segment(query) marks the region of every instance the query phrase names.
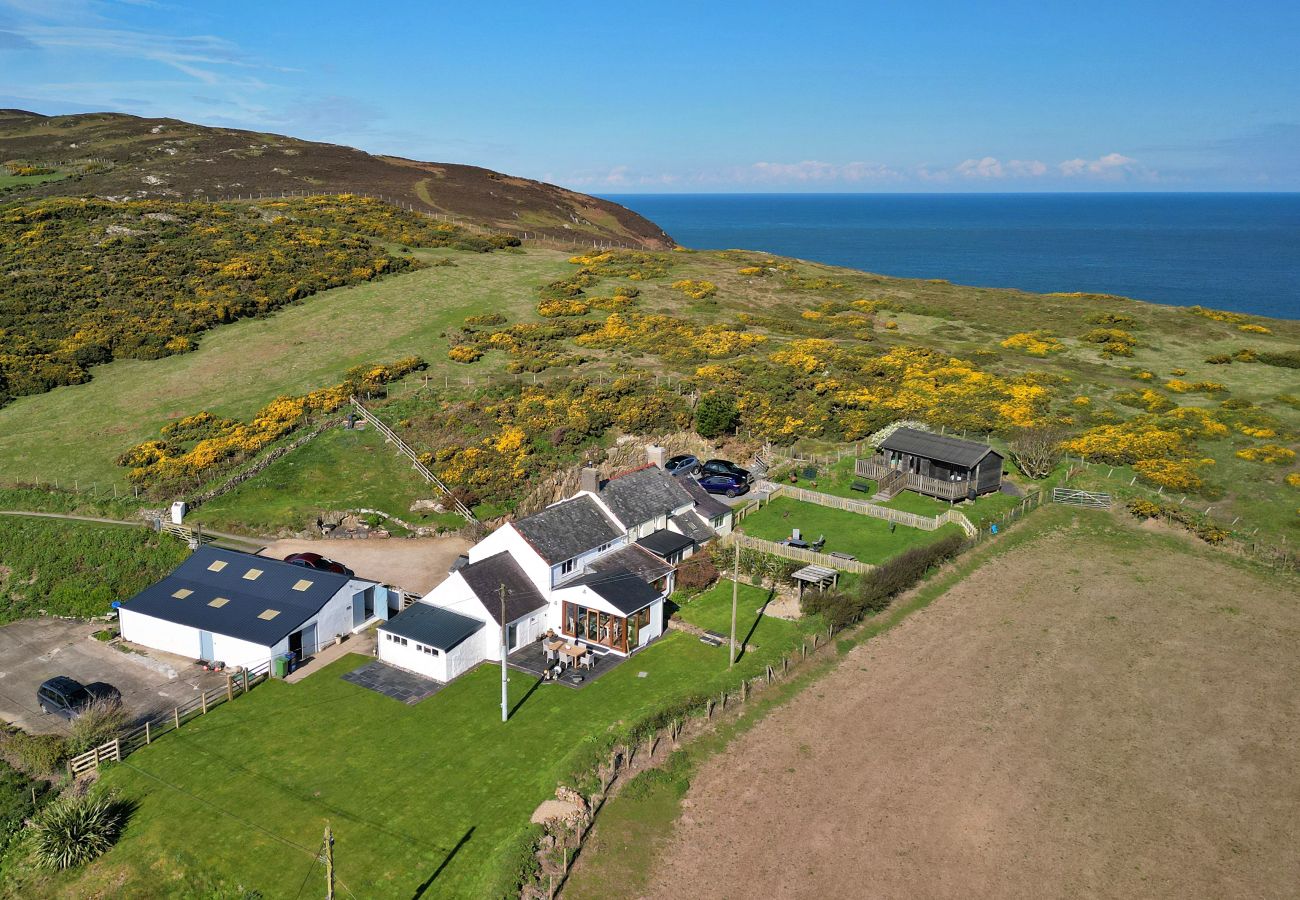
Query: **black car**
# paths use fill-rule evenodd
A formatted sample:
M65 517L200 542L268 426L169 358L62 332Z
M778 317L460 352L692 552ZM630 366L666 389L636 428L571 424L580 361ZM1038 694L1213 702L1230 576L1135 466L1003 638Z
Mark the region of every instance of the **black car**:
M700 467L700 461L694 455L684 454L671 457L666 462L664 466L666 472L672 475L687 475L695 473Z
M704 475L727 475L738 479L748 484L753 480L750 472L730 461L721 459L712 459L703 463L701 470Z
M697 482L708 492L712 494L722 494L728 497L733 498L749 491L749 485L745 479L729 474L713 474L701 476Z
M330 559L313 552L300 552L288 555L284 558L285 562L314 570L330 572L348 577L354 577L353 570L336 561Z
M87 706L96 701L120 702L121 698L120 692L113 686L103 682L94 682L86 686L67 676L56 676L45 681L37 691L38 703L43 712L54 714L70 720L77 717Z

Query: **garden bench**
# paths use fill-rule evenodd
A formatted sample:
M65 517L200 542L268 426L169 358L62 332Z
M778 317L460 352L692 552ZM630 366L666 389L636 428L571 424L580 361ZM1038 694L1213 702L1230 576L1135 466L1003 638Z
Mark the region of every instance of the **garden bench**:
M828 555L835 558L850 561L856 561L856 556L847 553L836 551L831 551Z
M851 485L851 490L867 493L871 492L872 488L872 483L869 481L859 479L854 481Z

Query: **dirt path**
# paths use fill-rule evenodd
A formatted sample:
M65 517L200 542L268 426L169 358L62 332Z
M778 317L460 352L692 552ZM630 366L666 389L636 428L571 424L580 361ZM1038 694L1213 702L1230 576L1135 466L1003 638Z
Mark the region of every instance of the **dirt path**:
M147 527L147 523L143 520L134 521L82 515L36 511L0 510L0 516L32 517L135 527ZM248 548L259 548L265 543L259 539L204 528L204 534L222 539L227 542L233 543Z
M294 552L314 552L336 560L354 570L358 576L375 580L421 594L427 593L444 580L457 556L467 550L469 545L464 538L449 536L434 538L346 540L310 540L288 539L273 541L261 551L261 555L279 559Z
M653 897L1064 897L1296 897L1300 876L1300 656L1300 610L1292 584L1272 582L1120 525L1120 533L1053 534L988 563L927 609L884 636L854 650L834 673L770 716L699 771L651 883Z

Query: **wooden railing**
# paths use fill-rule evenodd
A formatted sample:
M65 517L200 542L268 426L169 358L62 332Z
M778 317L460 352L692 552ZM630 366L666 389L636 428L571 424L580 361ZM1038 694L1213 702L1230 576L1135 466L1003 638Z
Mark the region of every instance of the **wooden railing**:
M226 685L203 691L198 696L163 715L146 720L141 724L110 741L68 760L69 771L75 777L98 768L104 762L119 761L132 752L150 744L161 735L177 729L221 704L235 699L270 677L270 660L258 666L228 674Z
M418 454L390 428L366 408L354 395L350 400L352 405L365 420L371 424L403 454L409 458L417 472L429 483L436 487L451 504L454 510L469 522L478 522L472 511L454 495L451 491L423 462Z
M859 458L855 464L855 472L857 476L875 479L883 483L886 478L895 477L893 473L902 474L906 479L906 488L942 499L952 501L966 499L969 493L969 480L949 481L907 472L889 466L880 456L871 458Z
M818 565L837 570L864 574L874 570L875 566L861 561L847 559L754 537L738 532L733 532L731 538L737 541L742 548L752 549L784 558Z
M878 488L877 493L884 495L884 499L889 500L907 487L907 479L905 473L897 470L887 469L879 476L877 484Z

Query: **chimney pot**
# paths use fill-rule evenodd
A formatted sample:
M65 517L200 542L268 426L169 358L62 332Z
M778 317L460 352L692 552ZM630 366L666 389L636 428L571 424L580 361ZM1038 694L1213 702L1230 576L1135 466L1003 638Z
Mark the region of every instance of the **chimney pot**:
M582 468L580 472L580 486L581 490L595 494L599 492L600 482L599 470L589 465Z
M667 455L666 448L658 445L647 445L646 449L647 459L649 463L657 466L662 469L666 467Z

